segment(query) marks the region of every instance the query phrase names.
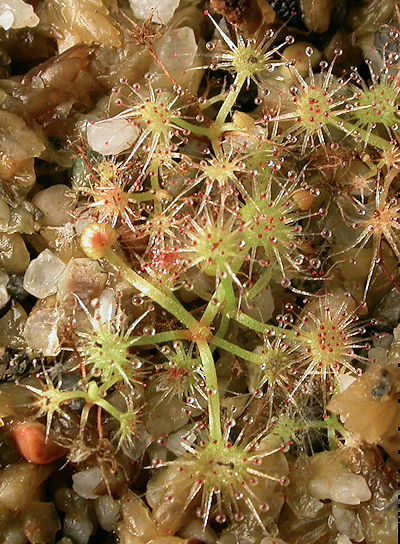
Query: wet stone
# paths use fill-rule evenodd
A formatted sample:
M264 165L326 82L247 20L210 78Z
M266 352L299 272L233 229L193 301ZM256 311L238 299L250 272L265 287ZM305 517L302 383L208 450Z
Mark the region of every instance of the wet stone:
M83 304L88 305L93 298L97 298L103 290L105 286L107 275L102 269L99 263L87 258L73 258L68 263L60 278L58 283L57 300L61 303L76 304L76 296Z
M6 0L1 2L0 9L0 25L6 30L27 27L35 27L39 22L39 18L35 13L32 6L28 3L21 0Z
M46 298L48 296L56 293L58 280L66 265L55 255L51 251L47 249L39 254L39 256L31 261L24 275L23 288L29 293L40 299Z
M158 0L129 0L131 8L135 17L140 20L146 20L151 16L153 22L160 24L166 24L172 17L181 0L164 0L161 2Z
M29 347L45 356L54 356L58 354L60 350L60 346L57 332L59 322L61 318L61 314L57 309L51 308L43 308L45 309L34 310L29 316L26 321L23 333L23 335Z
M126 150L135 142L139 135L139 129L131 123L125 119L107 119L101 121L87 124L86 130L88 143L92 150L104 155L116 155Z
M11 297L20 302L26 299L30 294L23 288L24 275L12 274L9 278L7 285L7 289L10 296Z
M4 272L0 271L0 309L4 307L8 301L10 297L7 288L7 284L9 279L8 275Z
M0 267L4 268L6 272L13 274L19 274L24 273L30 261L30 257L23 238L17 233L10 234L2 233L0 231Z
M75 205L74 200L70 195L70 189L67 185L57 184L37 193L32 200L32 204L38 208L43 213L42 224L45 226L61 226L68 222Z

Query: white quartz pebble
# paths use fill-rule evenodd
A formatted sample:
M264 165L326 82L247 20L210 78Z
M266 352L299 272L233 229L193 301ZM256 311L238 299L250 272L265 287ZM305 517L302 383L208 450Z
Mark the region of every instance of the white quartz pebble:
M58 310L54 308L44 308L44 309L32 311L28 317L25 324L23 335L29 347L34 350L39 352L44 356L56 356L60 351L60 346L57 331L58 333L58 326L61 316Z
M119 501L114 499L108 495L104 495L97 498L94 503L95 512L99 523L102 528L107 531L112 531L119 516L120 510L120 506Z
M88 544L90 537L95 531L95 527L94 523L90 518L86 511L81 511L77 515L67 514L64 520L63 529L64 535L71 538L74 544Z
M180 2L180 0L129 0L130 6L135 17L140 20L145 20L151 17L152 22L160 24L165 24L173 17L174 13Z
M197 52L198 47L196 41L194 32L192 28L186 26L168 30L159 41L155 48L157 55L169 72L176 76L182 75L182 73L193 65Z
M343 469L343 471L338 472L329 479L321 478L312 479L309 483L309 489L312 496L321 500L329 499L343 504L352 505L357 505L364 501L368 501L371 497L371 492L364 477L360 475L351 473L349 470Z
M0 26L5 30L29 27L35 27L39 22L39 18L35 13L32 6L22 0L0 0Z
M37 258L33 259L30 263L25 273L24 277L23 286L26 291L37 298L42 299L57 292L57 281L65 268L64 262L48 249L46 249L39 254Z
M95 491L102 479L102 475L101 470L97 467L92 467L92 468L78 472L72 476L73 484L73 488L76 493L82 497L86 499L94 499L98 497Z
M345 535L338 535L336 542L336 544L352 544L352 541Z
M180 537L184 538L197 540L205 544L214 544L217 540L217 536L213 529L208 526L204 528L202 521L199 519L194 519L187 524L179 533Z
M8 301L10 297L8 293L7 286L9 280L9 276L4 272L0 270L0 309L1 309L5 306Z
M122 118L112 118L110 119L87 123L86 127L86 131L88 143L92 150L104 155L117 155L126 150L135 142L139 135L139 128L127 120Z
M60 184L56 184L37 193L32 199L32 203L43 212L42 224L45 226L50 226L57 227L62 226L70 220L72 211L75 207L75 202L70 193L71 191L67 185Z
M339 504L334 503L332 506L332 516L335 522L336 528L341 534L345 535L350 538L356 542L362 541L364 537L363 529L361 521L356 511L352 510L351 508L345 507Z

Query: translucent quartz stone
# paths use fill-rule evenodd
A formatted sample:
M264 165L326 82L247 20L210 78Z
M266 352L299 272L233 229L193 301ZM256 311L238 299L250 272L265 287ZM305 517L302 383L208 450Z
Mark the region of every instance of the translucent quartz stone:
M94 499L98 497L98 494L94 491L100 483L102 479L102 474L101 470L97 467L92 467L92 468L78 472L72 476L73 484L73 488L76 493L82 497L88 499Z
M7 285L9 278L9 277L5 272L1 271L0 272L0 309L4 307L8 301L10 297L7 290Z
M34 350L39 352L44 356L55 356L59 353L60 349L59 341L57 332L58 330L58 326L61 316L59 310L52 308L46 308L31 312L25 324L23 335L29 347Z
M180 0L129 0L131 8L135 17L140 20L145 20L151 17L152 22L160 24L165 24L173 17L174 13L180 2Z
M0 2L0 26L5 30L29 27L35 27L39 22L39 18L35 13L32 6L21 0L5 0Z
M91 123L87 123L87 137L88 143L92 150L104 155L116 155L126 150L135 142L139 135L139 129L130 122L125 119L119 118L114 118Z
M176 74L182 74L182 72L192 66L196 55L198 46L197 46L193 29L187 26L167 31L157 44L155 48L158 57L163 63L169 72Z
M75 202L73 198L70 194L70 189L67 185L61 184L57 184L40 191L33 197L32 202L43 214L41 222L45 226L58 227L63 225L69 221L73 210L75 206Z
M58 280L65 267L65 263L49 250L47 249L39 254L39 256L31 261L25 273L24 277L23 286L26 291L39 299L43 299L50 295L56 293Z

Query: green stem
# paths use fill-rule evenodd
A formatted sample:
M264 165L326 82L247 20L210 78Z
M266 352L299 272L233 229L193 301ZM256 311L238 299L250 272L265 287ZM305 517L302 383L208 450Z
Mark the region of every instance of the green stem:
M100 398L96 400L95 404L103 409L107 412L118 421L120 417L122 412L116 408L110 403L104 399Z
M221 315L221 321L218 329L213 338L223 338L227 332L230 320L225 315ZM217 347L214 343L211 349L213 353Z
M326 429L327 432L328 442L330 450L334 450L337 449L337 445L336 432L338 432L342 438L346 438L347 434L346 430L337 418L333 416L330 416L323 421L312 421L307 424L311 428L322 429Z
M134 202L139 203L149 201L154 199L154 193L151 191L144 191L146 192L142 192L132 193L129 197L129 202Z
M253 353L234 344L221 338L214 336L210 343L238 357L248 361L255 364L260 365L264 363L266 358L261 355Z
M207 136L209 139L211 135L211 130L207 127L195 125L186 121L186 120L180 118L176 118L173 123L181 128L188 130L193 134Z
M236 310L236 299L233 287L232 277L226 277L221 280L222 285L224 290L224 296L226 303L226 308L228 312L232 312Z
M220 127L221 132L226 132L237 131L238 129L238 127L233 123L225 123Z
M74 400L81 399L87 400L87 394L85 391L81 391L77 390L79 391L58 391L58 395L61 399L58 404L60 405L67 402Z
M181 323L191 330L196 330L198 323L196 319L186 310L173 294L166 294L161 287L155 286L135 272L123 262L123 260L109 248L106 252L104 257L106 261L117 269L124 279L144 295L147 296L177 318Z
M99 394L100 396L104 394L109 390L115 385L119 382L121 381L119 377L116 377L112 380L108 381L101 383L101 384L98 388Z
M135 346L153 345L154 344L163 343L176 340L183 340L188 338L188 330L178 330L176 331L169 331L148 336L133 337L132 341L132 345Z
M363 140L370 145L377 147L378 149L385 150L389 148L390 144L387 140L379 136L375 135L360 127L356 126L349 122L344 120L340 120L342 121L335 123L331 123L336 127L350 135L354 133L354 132L358 132Z
M237 74L233 84L230 90L219 111L215 120L214 125L218 127L222 127L227 117L231 111L246 80L247 79L243 75Z
M192 332L197 332L199 323L181 304L172 294L166 295L160 287L156 287L144 279L123 262L111 249L106 251L104 259L117 269L126 281L140 291L143 295L147 296L173 315ZM202 363L207 388L209 392L208 406L209 416L210 440L221 440L222 436L220 413L220 402L217 377L212 353L206 340L197 340L197 344ZM98 404L108 411L105 405Z
M255 284L251 287L248 293L246 298L250 301L251 300L259 294L269 283L271 278L272 272L271 267L269 267L262 273L261 277L259 277Z
M203 103L198 105L202 111L207 109L214 104L221 101L222 102L226 97L226 93L220 93L208 99Z
M107 401L99 396L102 392L101 390L93 380L88 383L88 391L68 391L58 392L60 399L59 404L65 403L73 400L82 399L88 404L100 406L112 416L118 419L121 412Z
M153 192L154 204L154 214L160 214L162 209L160 200L155 198L154 199L154 195L160 190L159 177L159 163L157 159L152 159L149 170L149 174L151 186Z
M236 315L228 315L233 319L234 319L241 324L255 331L260 333L267 334L273 332L278 336L284 336L294 340L295 336L295 332L292 330L284 329L280 327L269 324L265 324L250 317L243 313L240 312Z
M210 138L213 149L216 155L221 152L220 139L221 134L226 130L237 130L232 123L225 123L227 116L231 113L232 109L245 82L246 78L238 74L237 74L234 82L221 107L214 122L210 128Z
M95 381L90 381L88 384L86 393L84 393L86 402L94 404L99 407L100 407L110 414L113 417L118 420L123 412L119 410L108 401L101 397L101 390Z
M214 337L216 337L223 338L225 335L227 331L229 324L230 320L227 316L223 315L221 315L221 319L219 327L217 331L214 335Z
M220 283L215 292L211 298L205 310L201 319L201 323L207 326L211 324L215 317L218 313L225 299L225 293L224 284Z
M207 388L208 392L208 404L209 426L209 436L211 441L215 440L218 441L222 440L222 436L220 410L220 400L217 376L212 353L206 340L198 340L197 344L201 360Z

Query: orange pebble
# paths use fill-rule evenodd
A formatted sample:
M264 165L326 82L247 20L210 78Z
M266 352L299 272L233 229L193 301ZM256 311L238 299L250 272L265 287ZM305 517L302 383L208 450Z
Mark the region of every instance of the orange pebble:
M44 425L38 422L32 421L18 423L12 427L11 434L16 444L18 451L27 461L40 465L46 465L62 457L66 454L66 450L52 441L50 437L46 440L46 429Z

